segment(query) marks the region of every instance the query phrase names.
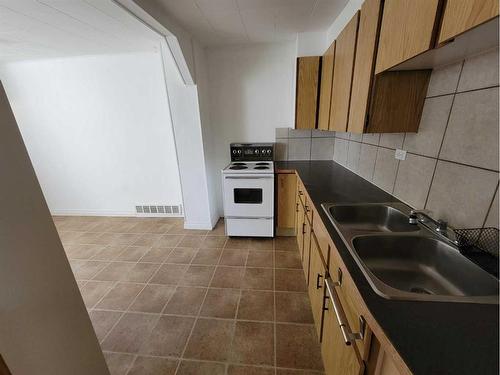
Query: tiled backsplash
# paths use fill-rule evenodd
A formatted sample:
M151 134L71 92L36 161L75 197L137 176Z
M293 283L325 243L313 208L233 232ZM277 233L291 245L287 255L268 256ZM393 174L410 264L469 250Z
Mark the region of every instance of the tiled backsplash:
M446 219L457 228L490 226L499 227L498 191L499 169L499 67L498 49L433 71L418 133L380 134L360 134L289 129L285 128L276 129L277 159L283 160L334 160L386 191L417 209L425 208L431 210L434 217ZM402 161L395 159L395 149L407 150L406 160Z

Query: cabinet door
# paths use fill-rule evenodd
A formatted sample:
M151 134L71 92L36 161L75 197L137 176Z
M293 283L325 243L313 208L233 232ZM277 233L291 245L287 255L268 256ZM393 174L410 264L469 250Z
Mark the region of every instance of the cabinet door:
M376 42L378 35L378 31L381 15L381 0L366 0L363 4L361 8L355 60L351 99L348 122L348 132L363 133L367 119L369 99L373 80L376 46Z
M346 132L347 127L352 81L356 44L359 15L359 10L339 35L336 41L333 82L332 87L332 94L330 112L330 119L329 130Z
M323 56L322 61L320 95L318 121L318 129L323 130L329 130L330 109L331 99L332 85L334 69L335 47L335 40L327 50Z
M312 129L316 128L318 100L320 63L320 56L313 56L311 57L299 57L297 60L297 71L296 94L296 118L295 129Z
M295 174L283 174L281 173L277 175L277 232L278 235L289 235L295 233L296 213L296 197L297 179Z
M326 375L361 375L364 371L364 364L359 355L355 345L346 345L339 323L336 316L336 311L333 307L329 299L328 306L324 312L323 325L323 333L321 347L325 370Z
M353 346L357 348L357 352L363 360L368 358L370 349L372 334L370 327L367 324L361 325L362 313L361 301L357 298L356 287L352 279L348 274L347 270L341 262L339 253L332 242L329 263L329 273L332 280L338 283L333 287L342 306L342 310L352 332L362 332L363 337L353 341Z
M434 44L437 26L437 22L440 0L385 0L379 42L376 67L376 73L380 73L432 48Z
M326 271L326 264L323 259L314 230L311 234L310 249L310 265L308 290L312 309L313 316L318 336L321 341L321 330L323 314L324 293L324 282Z
M442 20L440 33L438 41L439 44L443 43L466 31L475 27L499 15L499 4L498 0L447 0L445 6L444 14Z
M306 213L304 221L304 236L303 241L302 262L306 283L308 286L310 282L309 278L310 270L310 262L311 240L311 225L308 219Z
M304 240L304 235L305 227L304 229L305 224L304 222L305 214L304 209L302 205L298 199L297 204L297 217L296 232L296 236L298 247L299 252L302 259Z

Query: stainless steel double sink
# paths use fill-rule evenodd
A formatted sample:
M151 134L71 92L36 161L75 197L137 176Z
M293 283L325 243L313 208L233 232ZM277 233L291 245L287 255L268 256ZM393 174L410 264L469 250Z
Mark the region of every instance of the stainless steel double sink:
M348 249L375 292L384 298L421 301L444 301L474 303L498 304L499 283L497 279L463 256L455 246L442 240L427 228L419 224L410 224L408 216L410 208L401 203L359 204L334 204L326 203L322 206L332 223L340 234Z

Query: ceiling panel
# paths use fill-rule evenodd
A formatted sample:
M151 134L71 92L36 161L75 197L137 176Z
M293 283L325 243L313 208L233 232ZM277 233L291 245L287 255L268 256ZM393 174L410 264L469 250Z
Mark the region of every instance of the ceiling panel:
M224 11L222 12L213 12L205 13L206 18L212 27L221 34L227 34L231 36L235 36L246 37L246 33L245 28L238 11Z
M295 40L299 32L326 30L346 4L347 0L181 0L150 0L156 3L180 23L179 24L203 44L208 45L218 45L234 43L263 42L272 42L288 40Z
M141 23L118 6L111 0L0 0L0 61L95 54L136 51L152 51L158 48L159 39L158 35L149 30Z
M299 6L311 7L318 0L236 0L241 11L247 10L264 9L271 9L291 7L301 7Z
M203 12L226 11L238 11L238 7L236 1L237 0L196 0L197 4Z

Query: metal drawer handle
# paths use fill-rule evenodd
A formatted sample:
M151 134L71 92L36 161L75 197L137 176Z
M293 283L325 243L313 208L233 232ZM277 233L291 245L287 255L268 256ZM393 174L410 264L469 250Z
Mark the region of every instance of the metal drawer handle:
M330 278L326 278L325 281L326 288L332 303L333 308L345 343L349 347L356 340L362 340L364 337L366 326L366 322L362 316L359 317L360 323L360 332L353 333L350 328L346 317L342 307L341 303L337 294Z
M306 226L305 221L302 225L302 234L305 234L306 233L305 228L305 224Z
M317 275L316 288L319 289L323 287L319 284L320 283L320 279L323 278L323 275L322 275L318 273Z

